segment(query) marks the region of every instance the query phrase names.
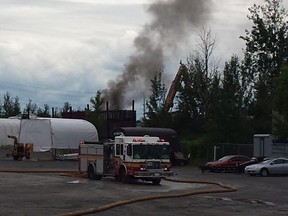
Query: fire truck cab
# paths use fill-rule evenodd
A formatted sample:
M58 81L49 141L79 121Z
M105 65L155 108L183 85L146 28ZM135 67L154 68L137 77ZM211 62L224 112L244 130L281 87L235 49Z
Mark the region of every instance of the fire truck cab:
M170 150L169 147L169 143L156 137L144 136L140 137L124 136L115 136L115 140L101 144L101 143L82 142L79 146L79 171L83 173L87 172L88 177L91 179L95 179L99 180L103 177L108 176L113 176L117 179L123 182L128 182L133 179L140 179L146 181L152 181L153 184L160 184L162 178L173 175L173 173L170 169L171 167L169 155Z

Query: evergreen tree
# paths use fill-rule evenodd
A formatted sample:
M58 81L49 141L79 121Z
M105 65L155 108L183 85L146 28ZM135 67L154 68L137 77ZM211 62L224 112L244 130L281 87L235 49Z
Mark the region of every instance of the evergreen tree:
M148 100L146 102L146 106L147 112L145 113L145 117L143 121L144 126L165 127L171 127L171 118L169 112L165 113L163 110L165 102L165 97L167 90L162 82L162 75L163 71L161 70L157 72L151 81L151 87L150 91L151 93Z
M281 138L288 138L288 87L287 89L288 83L288 66L285 66L282 70L280 77L277 79L275 92L274 97L274 112L273 118L274 116L273 123L273 134Z
M39 107L37 110L36 116L37 115L39 117L51 117L50 113L50 109L48 104L44 104L44 108L43 109Z
M6 92L4 96L4 99L2 108L2 112L1 116L4 118L6 118L20 114L20 105L18 96L15 97L13 101L13 99L10 94L9 92Z
M254 92L252 96L254 100L252 109L254 118L255 133L271 133L272 127L272 98L274 87L275 79L279 76L281 67L287 62L288 56L288 27L286 19L288 15L282 5L283 0L265 0L266 5L261 6L254 4L254 6L249 9L250 14L247 18L253 22L252 30L250 31L246 30L246 35L241 37L246 43L245 55L243 69L244 69L243 74L247 73L247 77L250 77L250 84L253 88Z
M36 115L37 113L37 106L34 102L33 104L31 99L30 98L28 104L26 104L26 107L23 112L27 114L30 113L28 114Z
M62 112L69 112L71 107L72 107L70 103L67 101L66 102L65 101L62 109Z
M178 105L178 110L177 121L180 127L182 121L186 127L186 129L182 127L181 128L185 134L189 134L192 130L194 134L198 134L203 132L203 128L206 110L205 110L207 98L207 91L208 91L207 87L209 84L205 81L207 81L204 70L205 66L204 62L197 56L195 60L191 57L188 61L187 66L187 73L183 74L181 88L180 86L178 97L177 95Z
M223 74L222 88L221 97L220 101L221 107L219 114L220 117L219 122L221 125L222 142L239 142L243 143L251 140L246 138L248 136L252 136L252 134L248 134L251 130L247 124L248 118L245 105L245 89L247 88L244 83L241 82L242 78L242 72L239 60L237 56L232 56L230 61L226 62Z
M107 123L103 115L104 98L102 95L102 91L100 90L99 89L96 93L95 97L91 97L90 100L91 105L92 103L92 110L88 110L88 109L85 110L86 118L89 122L91 122L97 129L100 136L101 134L101 139L105 137L108 137L107 130Z
M92 104L93 111L94 111L98 113L99 113L103 110L104 102L104 97L102 97L102 91L100 90L98 90L95 97L93 97L90 99L90 103Z

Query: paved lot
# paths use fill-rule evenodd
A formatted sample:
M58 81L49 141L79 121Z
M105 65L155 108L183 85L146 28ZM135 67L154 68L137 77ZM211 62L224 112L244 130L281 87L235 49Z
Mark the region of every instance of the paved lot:
M199 184L177 183L163 180L160 186L138 182L131 184L123 184L116 181L112 178L104 178L100 181L94 181L83 178L64 176L59 173L16 173L0 172L0 201L1 205L0 212L0 216L39 215L59 215L80 210L94 208L118 201L137 198L145 196L164 195L168 195L192 191L218 189L219 187ZM187 166L185 167L174 167L175 179L179 179L220 182L236 188L237 192L204 194L186 197L144 201L114 208L98 213L91 214L100 216L113 215L153 215L157 216L162 215L170 216L179 215L210 215L214 216L233 215L237 216L248 215L258 216L283 215L288 215L288 185L287 183L288 177L277 176L271 177L252 177L243 174L225 173L211 173L207 172L202 174L199 169ZM15 161L7 159L0 159L0 169L15 169L24 171L27 170L77 170L78 164L74 161Z

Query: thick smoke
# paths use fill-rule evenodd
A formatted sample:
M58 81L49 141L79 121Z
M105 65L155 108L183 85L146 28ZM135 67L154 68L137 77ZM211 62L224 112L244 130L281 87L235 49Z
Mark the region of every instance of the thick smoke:
M209 13L209 7L211 4L211 0L159 0L149 6L148 11L153 15L153 19L151 23L146 25L139 35L134 41L135 53L129 57L128 61L125 65L124 71L118 76L116 80L112 80L108 82L108 88L103 91L105 100L109 102L109 109L122 109L134 100L138 100L143 98L144 91L149 90L151 84L150 81L158 71L163 69L164 65L164 53L168 50L175 50L179 44L183 43L191 33L193 26L197 26L201 25L207 20Z

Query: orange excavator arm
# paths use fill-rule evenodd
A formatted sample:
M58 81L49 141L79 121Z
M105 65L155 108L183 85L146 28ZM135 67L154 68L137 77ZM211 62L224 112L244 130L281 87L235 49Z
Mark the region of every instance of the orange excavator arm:
M185 65L180 61L180 66L176 75L173 81L172 82L166 98L164 105L164 112L168 112L171 107L172 107L174 98L175 98L176 92L177 92L179 88L182 75L186 72L187 69Z

